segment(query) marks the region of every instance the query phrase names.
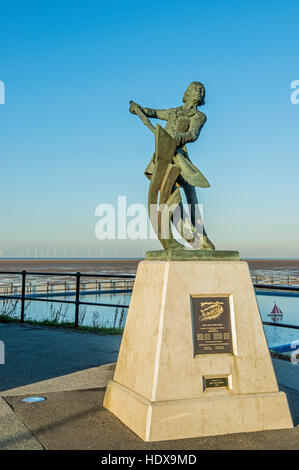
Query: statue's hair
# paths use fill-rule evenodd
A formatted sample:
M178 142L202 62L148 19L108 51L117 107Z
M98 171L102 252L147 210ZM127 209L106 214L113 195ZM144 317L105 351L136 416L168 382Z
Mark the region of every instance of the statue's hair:
M186 91L190 89L190 88L199 87L202 91L202 97L203 97L202 101L198 103L198 105L202 105L205 104L205 99L204 101L206 91L204 86L201 82L195 81L194 81L190 83L187 88Z

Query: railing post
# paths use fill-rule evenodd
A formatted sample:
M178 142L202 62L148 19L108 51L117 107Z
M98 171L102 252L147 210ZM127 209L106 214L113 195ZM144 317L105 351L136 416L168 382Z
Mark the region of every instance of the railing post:
M25 315L25 293L26 279L26 272L24 269L22 272L22 283L21 300L21 320L20 318L21 323L24 323Z
M80 299L80 280L81 274L82 273L78 272L76 274L76 291L75 310L75 327L78 327L79 323L79 317Z

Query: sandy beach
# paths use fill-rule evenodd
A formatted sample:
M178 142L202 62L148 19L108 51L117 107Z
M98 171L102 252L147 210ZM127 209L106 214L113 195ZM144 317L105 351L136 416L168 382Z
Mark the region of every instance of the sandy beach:
M138 259L0 259L0 271L21 271L25 269L29 271L70 272L74 272L78 271L85 272L117 272L135 273L138 265L142 258ZM299 259L294 260L290 259L244 259L248 262L250 270L290 270L299 271Z
M142 259L0 259L0 271L23 271L21 270L44 272L61 272L72 273L76 272L113 273L125 273L127 274L136 273L138 264Z
M299 259L248 259L247 261L251 271L255 270L284 271L295 271L299 273Z
M42 272L60 272L73 273L79 271L83 273L119 273L132 274L136 273L138 265L142 258L138 259L0 259L0 271L20 271L24 270ZM254 274L264 272L285 275L299 275L299 259L245 259L248 263L251 273Z

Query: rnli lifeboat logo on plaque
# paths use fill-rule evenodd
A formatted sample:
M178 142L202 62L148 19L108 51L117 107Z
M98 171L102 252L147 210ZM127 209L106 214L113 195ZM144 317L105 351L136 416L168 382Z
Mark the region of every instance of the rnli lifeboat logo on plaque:
M210 295L200 296L195 295L191 297L191 305L193 336L194 348L194 356L198 354L210 354L233 353L231 317L231 308L229 295L209 296Z
M201 312L201 316L200 320L206 320L204 321L214 320L220 317L224 311L224 302L217 301L215 302L202 302L200 312Z

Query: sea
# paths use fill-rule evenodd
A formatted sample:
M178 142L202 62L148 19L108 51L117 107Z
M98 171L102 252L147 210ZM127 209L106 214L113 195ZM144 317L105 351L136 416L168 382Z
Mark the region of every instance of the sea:
M140 261L135 259L89 260L2 260L0 262L0 271L20 271L26 268L28 271L43 272L49 271L49 276L43 276L43 281L56 279L54 272L62 272L67 273L80 271L86 273L109 274L134 274ZM256 298L262 321L275 322L271 312L276 304L282 312L282 317L278 319L275 326L264 325L265 334L269 347L290 343L294 341L299 341L299 330L289 328L282 325L299 325L299 292L275 292L267 290L256 291ZM106 305L80 305L79 324L83 326L106 327L124 327L131 297L131 293L103 294L82 294L80 300L86 302L104 304ZM74 322L75 308L73 304L53 303L50 299L65 300L74 300L74 295L70 296L49 297L47 302L31 301L26 301L25 318L35 320L54 320L70 322ZM251 275L262 278L269 277L281 280L284 285L299 278L299 260L247 259ZM20 305L14 305L14 301L1 300L0 305L0 314L9 313L14 308L13 316L20 317ZM0 274L0 285L4 282L19 282L20 276L13 274L5 274ZM34 276L35 281L40 283L40 277Z

